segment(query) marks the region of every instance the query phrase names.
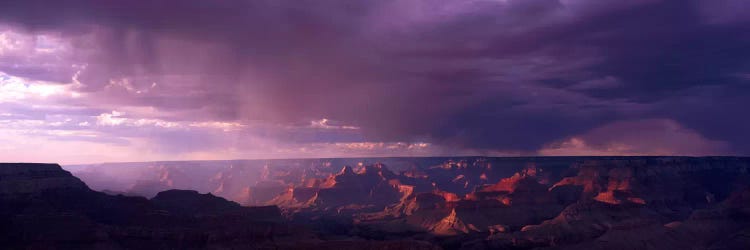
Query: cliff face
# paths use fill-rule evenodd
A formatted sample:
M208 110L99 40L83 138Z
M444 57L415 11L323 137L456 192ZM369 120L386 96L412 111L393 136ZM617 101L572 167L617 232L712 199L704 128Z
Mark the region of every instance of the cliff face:
M233 239L258 239L279 234L294 233L292 229L255 219L281 218L278 210L262 211L252 208L245 208L222 199L218 200L191 192L170 191L153 201L138 197L112 196L90 190L79 180L56 165L32 164L1 164L0 169L0 218L3 222L0 235L0 245L11 247L49 247L92 248L96 246L113 247L144 247L153 248L158 241L163 247L177 247L195 244L207 246L217 244L224 244L225 237ZM229 216L229 212L242 212L232 214L236 218L224 220L222 216ZM206 241L215 235L223 235L217 239ZM265 244L264 240L253 243Z
M87 186L81 181L73 176L68 172L61 170L60 166L53 164L14 164L0 163L0 199L7 199L19 197L36 196L46 192L54 192L75 191L88 190Z
M572 249L612 249L629 248L670 249L670 245L689 248L693 245L707 248L721 240L732 246L741 245L750 225L744 198L750 183L748 172L749 159L735 158L632 157L608 159L578 159L558 169L542 166L528 165L494 183L478 186L471 192L449 199L441 194L449 193L436 188L428 192L412 192L394 205L387 207L382 213L368 213L360 217L361 226L367 228L369 234L374 231L396 234L434 235L457 241L443 244L449 248L488 249L521 249L565 246ZM467 178L458 173L469 171L465 168L440 168L440 171L459 171L453 180ZM431 177L429 168L418 178L439 179L443 177Z
M382 210L387 206L395 203L411 193L411 189L406 185L401 185L395 174L382 165L365 166L361 171L355 173L352 168L347 166L343 168L336 174L332 174L326 178L315 181L303 181L303 183L316 183L316 185L292 186L272 200L266 204L281 206L299 211L312 209L328 211L333 214L351 214L365 210L370 211Z
M378 249L385 247L392 249L435 249L432 244L415 240L370 242L350 239L341 239L334 243L321 240L304 226L291 224L283 220L280 209L274 206L256 207L246 207L213 195L187 190L170 190L159 193L151 200L141 197L114 196L90 190L84 183L54 164L0 164L0 247L12 249L37 248L42 249L200 249L208 248L227 249L323 249L333 246L345 249Z
M564 208L559 214L540 223L526 225L519 230L500 234L494 234L486 239L467 243L464 247L481 248L529 248L561 246L566 249L705 249L730 236L734 245L741 244L741 236L750 226L750 217L748 213L747 187L750 186L747 161L735 159L718 159L668 158L645 160L641 159L606 161L585 161L571 167L578 173L562 179L550 187L550 191L559 193L566 201L577 195L576 201ZM578 187L579 194L564 194L573 187Z
M747 249L746 236L750 230L750 158L632 157L474 158L457 160L401 159L415 163L401 168L400 174L383 164L359 164L355 167L332 166L329 161L321 166L304 166L295 160L284 161L290 166L266 167L250 170L239 167L221 168L219 172L202 168L196 176L174 164L153 169L160 180L154 182L172 187L193 185L207 191L171 190L155 193L153 198L114 196L90 190L85 184L56 165L44 164L2 164L0 170L0 245L15 248L61 246L88 248L95 245L110 248L187 248L290 248L431 249L434 242L448 249L522 249L539 248L596 249L640 248L653 249L686 248ZM244 207L226 197L241 201L266 202L278 206Z

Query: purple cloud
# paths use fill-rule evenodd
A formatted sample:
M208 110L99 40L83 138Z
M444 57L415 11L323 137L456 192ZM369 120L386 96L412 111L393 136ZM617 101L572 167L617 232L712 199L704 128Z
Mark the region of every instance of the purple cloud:
M747 79L735 76L749 73L748 20L738 13L745 1L693 1L651 0L623 1L548 0L464 1L197 1L55 1L29 0L0 2L0 23L19 38L21 49L5 44L0 55L0 71L17 78L61 84L82 97L52 100L18 100L14 103L41 103L85 110L75 116L76 124L89 122L88 130L127 140L151 139L163 151L173 155L217 148L254 148L229 137L282 148L298 148L319 143L426 143L445 151L486 153L513 152L536 154L552 143L589 133L616 121L667 120L692 132L673 135L723 142L726 146L700 150L675 150L674 154L750 153L750 134L745 129L750 123L741 110L750 103ZM126 123L105 127L96 125L96 116L121 111L129 121L151 121L141 127ZM47 109L5 109L14 116L74 115L68 112ZM241 130L233 131L188 126L202 121L244 125ZM310 127L325 118L334 123ZM181 125L173 127L159 126L172 123Z

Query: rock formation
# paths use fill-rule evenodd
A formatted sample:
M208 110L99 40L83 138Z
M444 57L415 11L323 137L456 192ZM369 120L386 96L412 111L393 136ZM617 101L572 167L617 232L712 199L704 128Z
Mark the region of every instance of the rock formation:
M278 207L245 207L210 194L201 194L195 191L175 190L161 192L150 200L140 197L114 196L90 190L85 184L57 165L47 164L0 164L0 246L10 249L188 249L216 248L239 249L322 249L332 247L344 249L436 249L429 243L411 240L374 242L351 239L344 239L333 242L320 239L310 231L301 226L283 222Z
M275 225L264 234L274 239L290 236L294 245L311 248L332 247L435 247L423 241L431 242L448 249L521 249L544 248L583 249L746 249L750 227L748 200L750 157L520 157L508 158L456 157L438 158L280 160L257 162L234 162L228 167L209 168L196 176L184 176L187 170L176 163L161 163L167 167L154 167L150 180L170 188L193 189L181 187L203 179L194 188L199 192L173 191L160 193L152 200L134 197L107 196L108 208L114 212L103 218L95 208L81 216L92 225L120 228L126 216L145 221L161 221L147 216L178 221L196 220L198 227L221 228L213 223L229 218L244 218L251 225ZM81 182L63 185L61 197L90 192ZM18 190L44 190L43 185L22 184L14 183ZM271 205L279 207L244 208L223 198L245 205ZM245 218L247 214L262 214L266 221ZM22 211L47 211L41 206L28 206ZM5 191L4 197L30 197L20 191L12 195ZM294 231L289 225L304 225L307 231ZM37 179L42 183L56 183L52 174L49 180ZM263 243L280 247L279 243Z

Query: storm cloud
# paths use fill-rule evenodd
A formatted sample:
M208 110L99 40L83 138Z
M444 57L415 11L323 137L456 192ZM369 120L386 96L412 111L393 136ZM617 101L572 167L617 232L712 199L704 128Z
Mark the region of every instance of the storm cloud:
M745 110L750 103L750 19L741 12L749 8L747 1L615 0L370 1L206 1L202 0L114 1L76 0L72 1L13 0L0 2L0 25L19 39L0 39L0 70L9 77L60 85L82 96L78 99L48 100L48 109L23 110L4 101L2 111L14 116L65 115L67 111L49 111L51 107L77 108L80 120L96 127L95 117L118 111L124 122L96 128L112 141L150 139L168 154L218 148L314 147L319 144L354 143L390 143L394 145L432 145L441 150L421 152L425 154L537 154L571 138L583 135L590 141L631 139L605 135L621 133L640 139L631 130L655 131L667 126L664 121L691 133L670 133L692 143L708 143L687 149L679 147L659 151L674 154L750 154L750 119ZM192 124L238 124L228 136L220 125L211 130ZM642 146L643 150L610 151L614 154L648 154L649 146ZM654 141L661 148L673 144Z

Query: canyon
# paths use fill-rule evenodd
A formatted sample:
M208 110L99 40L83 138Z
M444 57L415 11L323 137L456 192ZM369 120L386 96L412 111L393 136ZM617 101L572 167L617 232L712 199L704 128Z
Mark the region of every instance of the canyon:
M334 247L344 249L637 249L746 249L750 244L750 158L738 157L431 157L427 158L354 158L121 163L68 166L49 164L0 164L0 220L0 244L9 248L35 248L162 249L166 248L269 249L318 249Z

